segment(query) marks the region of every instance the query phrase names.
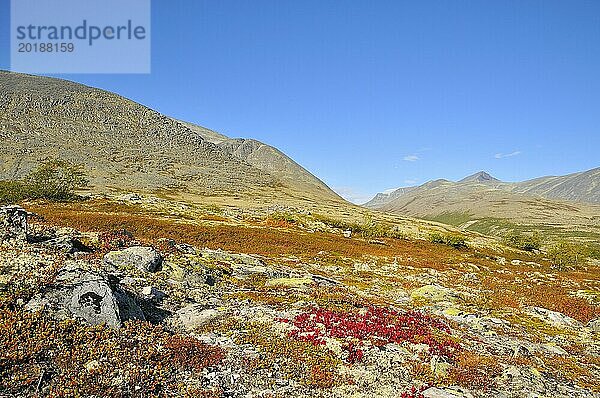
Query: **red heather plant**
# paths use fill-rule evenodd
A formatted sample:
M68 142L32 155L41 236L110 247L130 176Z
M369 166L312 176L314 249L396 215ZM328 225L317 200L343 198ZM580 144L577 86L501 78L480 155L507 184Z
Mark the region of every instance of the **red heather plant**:
M345 342L342 348L348 352L347 362L352 363L361 361L363 356L362 348L365 341L369 341L374 346L381 347L389 343L399 343L406 342L428 344L430 353L451 358L460 349L460 345L442 334L450 334L450 329L445 323L420 312L414 311L403 313L379 307L368 307L365 312L350 313L333 311L321 308L313 308L308 311L298 315L292 320L280 320L293 324L296 329L290 332L290 337L310 342L316 345L324 345L326 337L341 339Z

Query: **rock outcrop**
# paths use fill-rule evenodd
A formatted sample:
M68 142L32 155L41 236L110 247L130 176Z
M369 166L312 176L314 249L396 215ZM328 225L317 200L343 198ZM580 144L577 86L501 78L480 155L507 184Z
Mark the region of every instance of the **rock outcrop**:
M0 241L8 240L25 241L27 240L27 211L19 206L4 206L0 208L0 216L1 232Z
M27 303L26 308L33 311L46 310L58 319L78 319L93 325L104 324L110 327L120 327L122 321L134 319L144 319L144 315L133 299L120 289L111 287L108 280L100 273L85 269L83 263L71 262L59 271L55 280L44 292L38 294Z
M136 268L143 272L155 272L160 269L164 258L152 247L135 246L122 250L109 252L104 257L104 264L118 268Z

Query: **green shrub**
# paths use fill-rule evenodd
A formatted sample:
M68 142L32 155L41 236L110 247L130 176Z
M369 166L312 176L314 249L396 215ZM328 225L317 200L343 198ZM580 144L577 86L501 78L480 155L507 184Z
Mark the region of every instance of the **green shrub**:
M360 233L363 237L368 239L371 238L379 238L388 236L388 230L382 225L374 221L371 216L366 216L363 221L363 224L359 225L356 232Z
M21 201L27 199L27 191L26 187L24 183L19 181L0 181L0 203L1 205L16 203Z
M555 267L561 270L576 266L584 261L588 255L588 251L583 246L563 241L552 246L548 251L548 257Z
M81 166L75 165L67 161L59 160L49 160L42 164L34 170L25 178L25 182L29 189L31 199L46 199L58 201L71 200L76 197L75 190L85 187L88 182L83 171Z
M587 253L589 257L595 259L600 260L600 245L596 244L591 244L589 245L588 246L588 253Z
M507 245L521 250L530 251L539 250L541 246L541 237L540 233L536 231L531 234L525 234L512 231L505 236L504 241Z
M73 200L77 198L75 191L85 187L88 182L82 170L82 167L62 160L48 160L32 171L22 180L10 180L0 181L0 203L16 203L23 200L30 199L45 199L53 201L64 201Z
M443 234L436 232L429 234L429 241L433 243L444 244L456 248L462 248L467 247L465 238L461 235L457 234Z
M357 224L353 223L349 223L345 221L337 219L330 218L330 217L318 214L314 214L313 219L322 223L332 228L346 229L350 229L355 232L359 228Z
M350 230L355 234L359 235L366 239L382 238L384 237L398 239L405 239L407 236L395 227L388 227L381 223L376 222L370 215L365 215L362 223L350 223L342 220L329 218L329 217L317 214L314 214L313 217L316 221L320 221L330 227L345 230Z
M277 221L281 221L286 222L291 224L295 224L298 220L296 216L291 213L287 212L274 212L268 216L270 220Z

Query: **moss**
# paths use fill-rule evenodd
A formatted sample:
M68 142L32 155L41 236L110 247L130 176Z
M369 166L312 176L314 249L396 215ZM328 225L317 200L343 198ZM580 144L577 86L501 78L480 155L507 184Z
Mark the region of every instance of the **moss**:
M411 297L415 300L420 300L436 302L441 301L455 301L458 296L457 296L456 292L442 286L434 285L426 285L411 292Z
M551 337L563 335L566 335L566 331L560 328L551 326L539 318L527 315L522 315L510 314L505 316L505 319L509 321L512 324L521 326L524 330L526 334L540 342L546 342L547 337Z

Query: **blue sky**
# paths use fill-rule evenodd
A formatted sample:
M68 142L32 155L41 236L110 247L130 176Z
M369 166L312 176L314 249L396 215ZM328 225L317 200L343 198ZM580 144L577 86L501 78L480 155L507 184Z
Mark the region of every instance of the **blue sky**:
M196 123L234 137L252 137L278 147L346 197L359 202L389 188L422 183L435 178L459 179L481 169L510 182L550 174L564 174L600 166L600 1L326 1L244 1L154 0L152 4L152 73L148 75L64 75L58 76L122 94L165 114ZM9 69L7 0L0 0L0 68Z

